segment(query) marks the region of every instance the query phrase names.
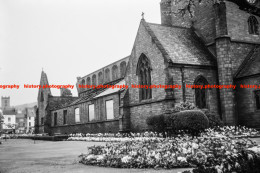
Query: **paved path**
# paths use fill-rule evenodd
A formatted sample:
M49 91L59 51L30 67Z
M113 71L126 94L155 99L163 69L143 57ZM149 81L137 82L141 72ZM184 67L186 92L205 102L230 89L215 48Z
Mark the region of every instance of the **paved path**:
M94 142L68 141L57 142L45 141L36 141L35 145L33 140L21 139L8 139L5 143L2 139L3 143L0 147L0 173L60 173L58 172L67 173L81 173L85 172L92 173L152 173L176 173L184 171L185 169L164 170L142 169L123 169L107 168L92 166L88 166L78 163L78 156L82 153L87 153L87 146L98 145L103 145L106 143Z

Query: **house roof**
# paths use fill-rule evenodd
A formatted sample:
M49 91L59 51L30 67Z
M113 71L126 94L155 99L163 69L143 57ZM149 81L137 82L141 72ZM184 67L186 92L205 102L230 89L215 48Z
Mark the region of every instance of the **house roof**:
M234 76L235 78L239 78L253 75L258 74L260 74L260 46L255 46L249 53L248 55L242 63L238 69Z
M12 109L4 109L3 111L3 115L16 115L16 113L15 109L11 108Z
M216 66L216 61L212 55L207 48L200 39L191 28L187 28L174 26L165 26L158 24L148 23L142 20L142 22L148 32L152 38L152 39L164 56L168 61L172 61L173 63L182 64L201 65Z

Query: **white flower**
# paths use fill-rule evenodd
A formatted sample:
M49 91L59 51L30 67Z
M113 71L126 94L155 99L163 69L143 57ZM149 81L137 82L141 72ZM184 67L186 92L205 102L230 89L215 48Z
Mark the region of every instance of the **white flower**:
M120 160L124 163L128 163L132 158L133 157L126 155L128 156L125 156Z
M94 155L88 155L86 159L89 160L95 158Z
M184 157L177 157L177 160L181 162L187 162L186 158Z
M197 149L199 148L199 145L195 143L192 143L192 148Z
M98 155L97 157L97 161L101 161L104 160L104 156L102 155Z

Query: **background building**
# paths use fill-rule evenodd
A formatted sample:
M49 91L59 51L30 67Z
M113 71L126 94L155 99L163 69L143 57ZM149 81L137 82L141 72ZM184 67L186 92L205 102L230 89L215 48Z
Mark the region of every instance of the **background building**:
M15 130L17 126L16 121L16 113L15 109L4 109L3 112L4 121L3 122L3 131L6 132L15 133Z

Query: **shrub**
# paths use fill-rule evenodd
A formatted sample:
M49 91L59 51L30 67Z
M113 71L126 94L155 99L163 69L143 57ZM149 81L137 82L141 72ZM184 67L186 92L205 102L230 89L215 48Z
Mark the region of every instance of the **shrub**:
M209 111L208 109L204 109L202 110L203 112L207 117L209 121L209 127L212 128L218 126L223 126L223 122L221 120L219 115L215 112Z
M147 125L151 127L153 131L155 131L159 133L164 132L165 132L166 128L165 120L164 119L164 115L151 115L153 116L149 116L146 120Z
M187 111L182 111L177 113L166 115L165 116L165 120L167 123L167 125L168 127L172 127L173 130L187 130L194 135L198 135L198 133L202 130L206 129L209 125L209 121L205 114L202 111L198 110L185 110Z
M195 105L192 103L185 101L187 102L182 102L178 104L175 105L173 113L174 112L178 112L186 110L192 110L197 109Z

